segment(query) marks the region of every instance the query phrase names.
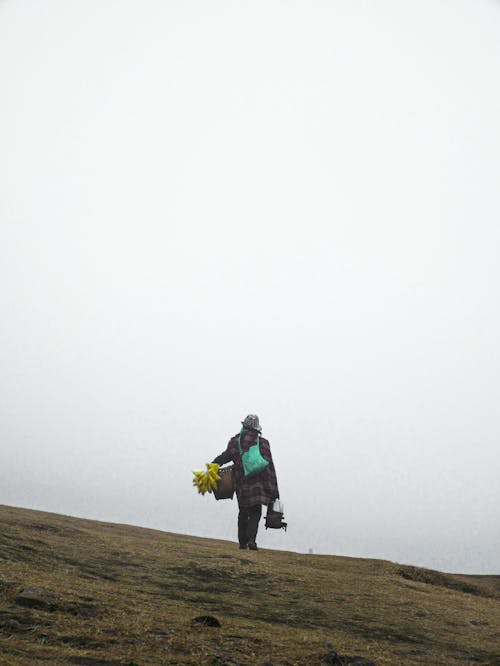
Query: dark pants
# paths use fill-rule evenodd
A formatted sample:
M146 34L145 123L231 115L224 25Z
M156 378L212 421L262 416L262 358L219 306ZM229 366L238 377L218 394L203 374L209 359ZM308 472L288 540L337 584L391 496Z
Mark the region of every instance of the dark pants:
M246 545L250 542L255 542L259 523L262 513L262 505L260 504L250 507L240 507L238 518L238 538L240 545Z

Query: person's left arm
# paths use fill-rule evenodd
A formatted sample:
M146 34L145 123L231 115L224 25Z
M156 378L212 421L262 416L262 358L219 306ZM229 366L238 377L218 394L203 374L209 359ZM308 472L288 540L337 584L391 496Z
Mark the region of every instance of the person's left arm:
M276 472L273 460L269 442L267 440L262 452L263 456L269 463L267 470L268 470L268 477L270 481L273 490L273 494L275 495L274 499L279 499L279 492Z

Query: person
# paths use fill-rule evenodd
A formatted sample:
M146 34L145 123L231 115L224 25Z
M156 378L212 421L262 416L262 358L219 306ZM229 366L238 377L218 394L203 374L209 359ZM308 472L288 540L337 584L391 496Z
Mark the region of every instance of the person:
M262 514L262 505L269 505L279 498L278 484L270 447L269 441L260 436L262 429L257 415L249 414L242 422L241 432L231 438L225 451L211 462L223 465L232 461L234 465L236 492L239 507L238 520L238 539L240 549L258 550L256 540L260 518ZM241 460L240 445L243 454L259 440L260 446L260 453L269 463L264 470L255 476L245 477Z

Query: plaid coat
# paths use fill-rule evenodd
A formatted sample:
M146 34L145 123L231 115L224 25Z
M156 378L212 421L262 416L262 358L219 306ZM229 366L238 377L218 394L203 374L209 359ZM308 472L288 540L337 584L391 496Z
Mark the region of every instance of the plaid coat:
M264 438L260 437L260 454L270 463L262 473L249 478L244 477L238 443L239 433L230 439L226 450L212 461L220 465L234 461L237 499L240 507L249 507L257 505L268 505L275 499L279 497L277 478L271 453L269 441ZM244 428L241 438L241 448L244 453L256 443L258 433L253 430Z

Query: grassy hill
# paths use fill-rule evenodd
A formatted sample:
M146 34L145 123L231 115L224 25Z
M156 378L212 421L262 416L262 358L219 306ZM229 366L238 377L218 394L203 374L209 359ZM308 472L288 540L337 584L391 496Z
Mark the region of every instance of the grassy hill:
M198 666L280 665L321 665L332 649L341 655L360 655L378 665L429 665L500 664L500 576L457 576L383 561L330 556L305 555L280 551L238 551L236 543L184 536L124 525L105 523L0 505L0 662L2 666L37 664L94 665L194 664ZM220 628L192 622L193 618L210 615L219 619Z

